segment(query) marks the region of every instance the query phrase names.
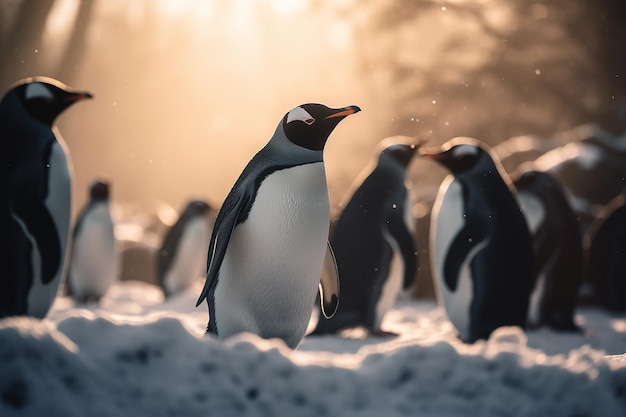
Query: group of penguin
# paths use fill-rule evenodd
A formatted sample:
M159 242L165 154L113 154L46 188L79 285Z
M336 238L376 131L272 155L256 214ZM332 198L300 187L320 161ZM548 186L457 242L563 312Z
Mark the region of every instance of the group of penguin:
M423 148L423 141L416 139L381 143L376 163L359 177L337 220L332 223L323 152L328 138L341 120L360 111L358 106L331 108L312 102L294 107L282 117L268 143L250 160L225 199L213 224L207 224L208 203L192 200L166 235L157 256L160 281L166 297L188 287L206 259L206 282L195 306L207 301L209 316L207 332L221 339L242 332L252 332L264 338L278 338L295 349L307 333L312 311L317 308L319 319L311 334L320 335L363 326L371 335L390 335L380 327L384 316L400 293L412 286L418 265L408 168L416 153L445 167L450 175L443 181L432 210L429 249L437 296L462 340L469 343L486 338L500 326L548 325L561 330L576 330L573 318L582 268L577 263L582 257L582 249L575 244L576 219L557 182L546 173L529 170L512 181L487 146L472 138L456 138L437 148ZM69 293L83 301L100 298L114 279L117 262L112 218L108 209L109 185L96 181L90 189L90 202L78 217L70 240L71 168L63 141L53 124L56 117L73 103L92 97L89 93L76 91L53 79L35 76L16 83L0 101L0 132L5 150L3 221L5 245L0 286L0 317L23 315L45 317L55 297L65 267L66 249L70 248L66 285Z
M6 151L2 153L3 179L2 222L3 226L2 277L0 281L0 318L23 315L41 318L46 316L60 287L79 302L98 302L116 278L119 262L119 253L114 231L114 223L109 205L111 183L98 179L90 185L88 202L78 215L72 229L70 223L71 207L72 167L67 148L54 123L57 117L74 103L92 98L91 93L72 89L57 80L46 77L32 77L16 82L5 95L0 103L0 137ZM191 200L173 227L167 231L157 255L159 281L165 295L170 296L191 285L201 270L202 256L206 255L210 231L209 204L200 200Z

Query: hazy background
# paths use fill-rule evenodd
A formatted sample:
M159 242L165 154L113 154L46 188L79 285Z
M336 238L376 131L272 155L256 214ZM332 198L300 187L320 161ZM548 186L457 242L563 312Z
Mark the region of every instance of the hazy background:
M456 136L474 136L492 145L513 135L532 134L548 137L582 123L594 122L616 135L626 131L626 2L615 0L506 1L502 0L413 1L230 0L0 0L0 86L3 92L16 80L33 75L49 75L77 88L91 90L96 99L76 105L59 118L58 125L70 149L75 171L75 212L85 203L87 186L96 176L107 176L113 183L113 201L139 204L149 209L162 200L179 209L191 197L205 198L218 207L249 158L266 143L285 112L304 102L321 102L334 107L356 104L364 111L343 121L332 135L325 152L332 204L336 205L359 172L371 161L377 143L385 137L399 134L425 137L434 145ZM433 180L440 168L420 159L412 165L411 176L416 186Z

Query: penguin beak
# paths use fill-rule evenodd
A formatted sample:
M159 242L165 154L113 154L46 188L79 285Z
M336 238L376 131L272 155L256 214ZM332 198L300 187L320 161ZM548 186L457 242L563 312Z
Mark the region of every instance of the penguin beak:
M425 158L433 160L440 160L444 159L443 154L439 148L430 148L422 149L424 148L419 148L419 155Z
M338 109L336 111L325 117L325 119L335 118L338 117L345 117L352 114L359 112L361 109L357 106L352 105L354 106L349 106L344 108Z
M65 101L70 102L76 102L87 99L92 99L93 97L92 93L86 92L71 92L65 99Z

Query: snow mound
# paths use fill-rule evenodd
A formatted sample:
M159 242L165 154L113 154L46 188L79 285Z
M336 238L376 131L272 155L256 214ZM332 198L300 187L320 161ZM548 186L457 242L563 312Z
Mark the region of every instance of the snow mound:
M424 343L407 340L397 343L374 343L365 345L354 354L289 350L281 341L261 339L251 334L243 334L222 342L197 332L183 314L173 311L137 319L77 308L66 311L57 321L17 318L0 321L0 415L5 416L249 416L336 416L454 416L469 415L492 416L599 416L626 415L626 364L622 357L608 358L600 351L584 346L564 354L550 356L527 346L526 335L518 328L500 328L489 341L467 346L446 341ZM325 339L320 338L312 343L322 344Z

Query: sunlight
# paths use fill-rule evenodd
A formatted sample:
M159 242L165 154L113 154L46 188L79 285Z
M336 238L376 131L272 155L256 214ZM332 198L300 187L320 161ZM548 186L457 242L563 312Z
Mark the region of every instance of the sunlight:
M626 333L626 320L617 320L617 319L612 321L611 326L613 330L619 333Z
M158 10L165 16L184 16L192 13L195 15L200 14L204 15L216 6L216 1L194 0L157 0ZM248 1L243 1L237 2L236 8L241 12L248 11L256 9L258 5L267 5L275 14L288 15L298 12L306 8L309 4L309 0L257 0L256 2Z
M79 1L75 0L59 0L54 2L54 4L46 22L46 34L56 39L54 40L60 44L64 43L59 41L59 36L64 36L69 32L69 28L73 27L69 24L74 20L78 11Z
M67 42L71 33L72 23L76 18L80 3L78 0L57 0L54 4L47 18L44 31L44 46L46 51L53 60L57 58L63 51L63 47Z
M206 17L212 13L215 6L215 1L197 0L159 0L156 2L160 13L164 16L175 17L193 17L197 19Z
M291 14L295 12L299 11L303 9L308 5L309 1L307 0L260 0L261 2L266 1L276 13L285 14Z

